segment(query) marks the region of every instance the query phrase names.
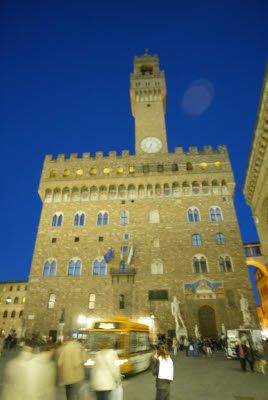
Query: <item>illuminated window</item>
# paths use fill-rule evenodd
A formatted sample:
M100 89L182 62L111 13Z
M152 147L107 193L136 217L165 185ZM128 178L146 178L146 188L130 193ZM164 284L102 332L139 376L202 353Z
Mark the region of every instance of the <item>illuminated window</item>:
M96 295L93 293L92 292L89 296L89 309L95 309Z
M193 234L195 235L192 235L192 242L193 246L201 246L202 244L201 236L197 234Z
M96 175L97 173L97 169L95 168L91 168L90 171L90 175Z
M217 244L221 244L221 245L225 244L225 237L222 233L218 233L217 232L216 237Z
M120 224L124 225L129 223L129 215L127 211L123 211L120 216Z
M103 260L100 262L97 260L95 260L93 264L93 275L106 275L106 264L105 260Z
M22 297L22 299L21 303L24 304L26 301L26 297L24 297L26 296Z
M68 271L68 276L77 276L81 275L81 261L78 259L73 259L69 262Z
M74 221L74 226L84 226L85 218L85 214L81 212L79 212L75 214Z
M56 171L54 170L53 169L50 173L50 178L56 177Z
M221 272L233 272L232 264L231 260L229 256L221 256L218 258L219 270Z
M49 295L48 306L49 309L54 309L55 305L56 297L56 295L52 293L52 294Z
M222 165L220 161L216 161L214 164L216 168L217 169L221 169L222 167Z
M110 168L106 167L107 168L104 168L103 172L105 175L109 175L110 173Z
M83 169L78 169L76 172L77 177L78 176L82 176L83 174Z
M58 226L62 226L63 214L61 213L55 213L52 218L52 225L53 227Z
M70 170L66 169L65 168L63 175L65 177L71 176L70 175Z
M193 267L193 271L196 273L207 273L208 271L206 258L204 256L200 255L197 255L193 258L192 263Z
M56 261L53 259L49 259L44 263L43 276L55 276L56 274Z
M129 169L129 173L134 173L135 171L135 170L134 166L130 166Z
M205 162L201 162L201 164L200 165L203 170L206 170L208 168L208 164Z
M4 300L2 296L0 299L0 304L3 304L3 300Z
M118 167L117 170L118 175L119 174L123 174L124 169L122 168L124 167Z
M12 303L12 299L9 297L7 297L6 302L6 304L11 304Z

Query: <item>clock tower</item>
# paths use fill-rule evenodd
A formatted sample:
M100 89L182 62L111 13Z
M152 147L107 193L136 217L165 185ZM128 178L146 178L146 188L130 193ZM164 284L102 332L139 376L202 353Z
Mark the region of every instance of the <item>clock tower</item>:
M140 57L136 56L134 60L134 73L131 74L131 85L130 92L132 113L135 119L135 153L138 155L147 155L159 153L168 153L165 120L166 96L166 88L164 72L159 70L159 60L157 55L151 56L146 53Z

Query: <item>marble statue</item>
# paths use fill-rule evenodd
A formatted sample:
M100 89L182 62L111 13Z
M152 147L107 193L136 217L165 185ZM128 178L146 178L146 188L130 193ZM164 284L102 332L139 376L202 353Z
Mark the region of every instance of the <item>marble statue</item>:
M178 298L175 296L173 296L173 300L171 304L171 310L173 317L174 315L176 327L176 333L180 328L179 319L183 328L186 329L184 322L181 315L180 308L180 301L176 299Z

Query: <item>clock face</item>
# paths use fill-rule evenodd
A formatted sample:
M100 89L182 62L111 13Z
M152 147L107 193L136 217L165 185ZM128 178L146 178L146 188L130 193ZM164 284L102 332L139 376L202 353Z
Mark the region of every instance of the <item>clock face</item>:
M155 153L161 150L162 146L162 144L161 140L155 137L148 137L144 139L143 139L140 145L141 148L144 152L149 153Z

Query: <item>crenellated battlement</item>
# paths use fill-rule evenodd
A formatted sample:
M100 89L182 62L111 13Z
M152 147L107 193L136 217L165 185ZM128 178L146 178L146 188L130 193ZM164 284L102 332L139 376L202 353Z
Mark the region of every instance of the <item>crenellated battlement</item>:
M102 159L106 160L109 159L116 160L114 159L131 158L136 158L136 155L130 155L128 150L123 150L120 154L115 151L110 151L107 157L100 151L95 153L95 156L91 156L91 153L87 152L83 153L81 158L78 155L78 153L71 153L69 157L64 154L58 154L54 159L54 156L50 154L45 156L45 162L52 162L54 163L58 161L88 160L92 160L93 161ZM228 153L226 145L218 145L217 150L213 150L211 146L204 146L202 150L198 150L197 146L190 146L188 151L183 151L183 147L175 147L174 153L169 153L164 157L169 157L175 155L179 155L184 156L182 155L190 156L194 155L198 156L203 155L221 154ZM158 155L158 158L162 156Z

